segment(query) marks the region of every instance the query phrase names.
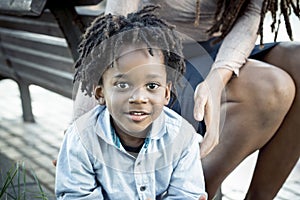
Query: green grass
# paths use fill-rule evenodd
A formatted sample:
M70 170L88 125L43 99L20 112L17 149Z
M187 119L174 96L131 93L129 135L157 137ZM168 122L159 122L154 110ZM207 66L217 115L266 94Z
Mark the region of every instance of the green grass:
M0 181L3 183L0 186L0 200L9 200L7 199L16 200L24 200L28 199L27 197L29 194L31 199L34 196L35 199L49 200L48 199L37 176L36 175L33 170L30 170L30 173L33 178L34 182L34 184L37 188L37 190L35 191L31 191L26 187L28 183L27 182L26 178L28 175L28 171L25 166L24 162L20 163L18 163L14 164L5 174L7 174L3 177L2 173L0 173L2 176L0 180L4 180L5 181Z

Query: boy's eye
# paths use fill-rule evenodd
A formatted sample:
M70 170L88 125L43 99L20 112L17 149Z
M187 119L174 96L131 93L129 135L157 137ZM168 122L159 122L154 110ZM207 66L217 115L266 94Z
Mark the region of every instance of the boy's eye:
M122 83L117 83L116 86L121 89L124 89L129 88L129 84L124 82L120 82Z
M146 86L148 89L153 90L157 89L160 85L156 83L148 83Z

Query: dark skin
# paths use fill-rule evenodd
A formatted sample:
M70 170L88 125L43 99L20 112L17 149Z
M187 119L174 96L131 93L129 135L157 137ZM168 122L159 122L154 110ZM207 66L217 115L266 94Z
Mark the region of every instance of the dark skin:
M240 78L231 79L226 87L226 99L222 98L221 113L223 108L226 115L226 120L220 134L219 144L202 160L206 181L208 193L213 196L221 183L234 168L245 158L254 151L260 150L253 177L245 199L273 199L293 168L299 158L300 152L300 145L299 147L300 136L299 132L300 124L296 121L300 112L300 94L294 91L300 89L300 70L299 66L300 60L296 55L300 55L300 44L295 42L289 42L280 44L272 49L261 61L249 60L241 70ZM238 110L243 110L246 115L242 115ZM273 97L269 101L265 101L266 97ZM235 92L243 90L242 94ZM244 128L251 125L251 129ZM224 162L224 160L230 160L230 162ZM284 115L289 108L286 116ZM248 77L257 77L251 79ZM279 111L282 115L278 115Z
M261 151L252 182L250 188L251 194L249 191L248 195L249 199L253 196L259 196L262 198L267 196L274 197L297 162L300 154L300 144L299 146L300 136L299 131L300 125L299 121L300 105L300 93L298 92L300 88L300 59L298 55L300 55L300 42L286 42L275 47L270 53L265 56L264 61L274 65L288 73L292 77L297 91L292 105L290 109L275 135ZM266 194L257 187L260 185L266 185L268 188L268 183L272 178L274 180L268 190L268 194ZM260 177L260 171L269 172L264 174L264 178ZM264 159L264 163L260 161ZM276 169L272 166L276 165ZM278 149L276 152L274 148Z

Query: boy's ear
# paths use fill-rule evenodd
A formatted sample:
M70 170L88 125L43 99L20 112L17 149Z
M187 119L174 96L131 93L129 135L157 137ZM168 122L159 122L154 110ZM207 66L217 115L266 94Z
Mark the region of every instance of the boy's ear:
M99 85L95 87L94 90L94 95L96 99L99 103L99 104L104 105L105 105L105 102L103 90L102 86Z
M168 105L171 97L171 93L172 83L170 82L168 82L166 86L165 97L165 101L164 105Z

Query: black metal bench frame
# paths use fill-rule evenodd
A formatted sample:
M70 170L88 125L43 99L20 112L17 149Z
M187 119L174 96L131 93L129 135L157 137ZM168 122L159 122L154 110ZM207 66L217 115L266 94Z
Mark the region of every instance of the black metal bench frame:
M55 92L69 98L72 98L73 86L72 82L73 72L73 63L78 57L78 53L77 48L83 33L95 16L80 14L76 11L76 6L85 5L96 5L103 0L82 0L72 1L66 0L62 1L56 0L25 0L19 1L15 0L11 1L0 2L0 79L4 79L8 78L16 81L19 87L22 105L24 122L34 122L34 117L32 111L30 92L29 85L34 84Z

